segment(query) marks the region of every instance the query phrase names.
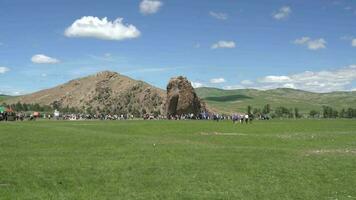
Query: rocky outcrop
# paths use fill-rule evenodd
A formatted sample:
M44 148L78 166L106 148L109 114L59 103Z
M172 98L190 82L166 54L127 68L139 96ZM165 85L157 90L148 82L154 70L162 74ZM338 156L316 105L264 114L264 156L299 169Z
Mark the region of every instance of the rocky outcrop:
M180 77L171 78L167 86L166 110L167 117L185 114L193 114L196 116L204 109L204 105L198 97L194 89L189 81L185 77L179 76Z

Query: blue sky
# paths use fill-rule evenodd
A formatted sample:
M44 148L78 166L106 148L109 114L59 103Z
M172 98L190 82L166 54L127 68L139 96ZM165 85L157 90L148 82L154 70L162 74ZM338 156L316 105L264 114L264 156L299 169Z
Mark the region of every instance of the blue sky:
M0 93L11 94L24 94L55 86L70 80L105 70L112 70L136 79L140 79L164 89L171 76L182 75L188 77L195 87L205 86L229 89L248 88L267 89L285 87L321 92L356 89L356 2L352 0L271 0L267 1L251 0L105 0L98 1L69 0L1 0L0 5Z

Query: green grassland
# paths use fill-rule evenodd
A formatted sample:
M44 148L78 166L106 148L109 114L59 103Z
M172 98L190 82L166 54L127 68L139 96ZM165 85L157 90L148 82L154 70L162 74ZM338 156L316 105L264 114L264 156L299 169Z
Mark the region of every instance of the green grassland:
M11 123L0 123L0 199L46 199L82 199L86 200L113 199L245 199L356 199L356 122L351 120L274 120L272 121L256 121L252 124L234 125L230 122L194 121L84 121L80 122L60 121L46 121Z
M356 108L356 92L344 92L322 93L313 93L301 90L287 89L276 89L264 91L252 89L229 90L225 90L214 88L197 88L196 91L199 97L203 99L212 109L226 113L241 112L245 112L248 105L258 108L263 108L264 105L269 104L273 107L283 106L289 108L299 108L301 113L309 113L310 110L315 110L320 111L323 105L327 105L339 110L343 108L347 108L349 107Z
M0 103L4 100L10 97L3 95L0 94Z

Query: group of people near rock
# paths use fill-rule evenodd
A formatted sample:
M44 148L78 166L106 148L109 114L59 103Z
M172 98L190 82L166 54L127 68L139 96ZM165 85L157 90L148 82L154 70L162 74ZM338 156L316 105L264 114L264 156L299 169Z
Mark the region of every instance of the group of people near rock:
M123 120L134 119L134 117L133 115L125 114L127 115L120 114L122 115L112 114L114 115L108 114L92 114L94 115L88 114L65 114L60 117L56 118L58 119L67 120Z
M81 114L77 113L69 114L60 114L57 110L52 114L41 114L37 112L31 114L21 113L23 112L17 113L12 113L10 114L6 112L0 113L0 121L17 121L42 119L53 120L129 120L135 119L133 115L129 114L120 114L122 115L114 114ZM231 120L235 123L251 123L252 117L247 114L237 114L229 115L214 113L210 113L204 112L197 115L192 113L188 114L175 115L167 116L167 117L162 115L156 116L147 114L142 117L145 120L167 120L165 119L172 120L213 120L218 122L224 120ZM11 114L11 119L9 118Z
M224 120L232 120L234 124L235 123L251 123L253 119L253 117L247 114L236 114L230 115L215 113L210 113L204 112L197 115L192 114L172 115L167 118L170 120L213 120L218 122Z

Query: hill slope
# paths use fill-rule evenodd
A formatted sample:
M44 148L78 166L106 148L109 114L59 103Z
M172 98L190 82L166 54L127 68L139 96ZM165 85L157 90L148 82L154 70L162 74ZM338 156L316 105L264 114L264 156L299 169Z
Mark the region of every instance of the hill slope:
M313 109L320 110L323 105L327 105L337 109L352 107L356 108L356 92L343 92L321 93L314 93L305 91L283 88L264 91L252 89L226 90L211 88L197 88L196 91L199 97L203 99L212 109L227 113L240 112L245 112L248 105L257 108L262 108L265 104L270 104L272 108L280 106L291 108L297 107L302 112L306 113Z
M9 104L13 104L18 102L30 104L37 103L41 105L49 105L62 108L68 107L72 107L92 112L101 111L99 112L114 113L128 113L136 115L144 113L153 113L162 112L162 107L165 97L165 92L146 83L141 81L137 81L114 72L105 71L94 75L70 81L62 85L49 89L44 90L31 94L8 99L4 101Z
M11 98L11 97L6 95L0 94L0 103L7 99Z

